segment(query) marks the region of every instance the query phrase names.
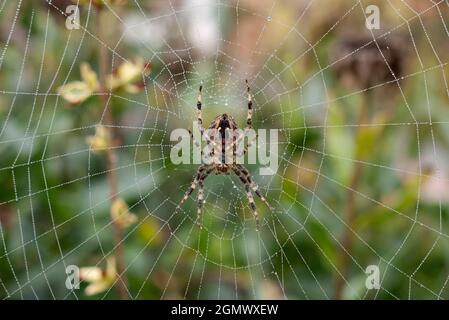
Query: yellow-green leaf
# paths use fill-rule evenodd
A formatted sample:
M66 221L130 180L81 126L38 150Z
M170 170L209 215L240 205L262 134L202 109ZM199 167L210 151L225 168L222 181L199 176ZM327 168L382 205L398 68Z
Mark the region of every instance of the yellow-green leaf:
M80 67L80 71L81 77L84 83L89 87L91 91L96 91L99 87L98 79L96 74L92 69L89 64L84 62L85 63L81 63Z
M110 137L110 133L108 129L102 126L98 126L96 129L95 135L87 137L86 141L87 143L94 152L98 152L103 151L110 147L111 141Z
M107 85L110 90L117 90L122 88L129 92L135 93L141 91L141 87L138 86L134 83L141 82L143 76L149 75L151 69L149 64L145 64L142 59L139 59L134 62L125 62L119 66L116 72L112 74L107 77Z
M65 100L72 104L78 104L84 101L91 96L93 92L90 88L85 82L79 81L74 81L62 86L58 88L58 94L62 96Z
M128 227L136 222L137 222L137 216L132 213L129 212L129 210L128 206L124 200L120 198L118 198L112 203L111 210L111 216L114 222L115 223L119 225L123 228L124 228Z
M114 283L117 277L117 273L116 266L115 257L109 257L107 260L107 265L105 271L98 267L84 267L80 268L80 279L90 284L85 288L85 294L91 296L105 291L111 287Z

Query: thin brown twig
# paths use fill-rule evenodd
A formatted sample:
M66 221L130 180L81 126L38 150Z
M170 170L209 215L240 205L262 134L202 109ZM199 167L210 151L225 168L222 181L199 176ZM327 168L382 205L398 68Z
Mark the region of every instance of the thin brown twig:
M344 222L345 220L345 227L341 243L342 246L339 257L339 268L341 275L336 275L335 292L335 299L339 300L343 298L343 293L345 285L345 279L347 279L349 275L349 268L350 256L353 248L354 232L354 221L357 215L355 199L356 192L362 175L362 162L356 161L354 165L346 195L346 204ZM368 103L370 96L368 92L365 92L362 96L362 103L358 112L357 125L363 124L367 121L368 107ZM354 138L357 149L357 144L360 143L360 133L363 127L357 126L355 130L355 136Z
M125 264L123 240L123 231L121 226L112 220L114 235L114 253L116 264L118 280L115 285L119 298L123 300L128 299L127 286L127 275L125 271ZM108 71L108 61L109 61L107 48L105 44L100 44L99 61L99 76L101 96L104 104L105 122L109 131L109 138L112 144L115 140L113 127L114 123L114 118L108 96L108 90L106 86L106 75ZM117 161L118 157L114 148L108 147L106 151L107 178L108 182L110 199L112 203L118 198ZM103 33L103 12L99 6L98 10L97 25L97 35L101 41L105 41L105 37Z

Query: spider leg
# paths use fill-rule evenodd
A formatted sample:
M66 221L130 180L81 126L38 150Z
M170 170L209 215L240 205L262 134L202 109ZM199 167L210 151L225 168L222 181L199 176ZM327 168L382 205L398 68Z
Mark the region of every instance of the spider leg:
M209 136L206 131L203 133L203 137L205 138L207 145L209 148L208 156L213 158L215 149L219 147L218 146L216 142L214 140L214 136ZM191 131L189 130L190 135L196 147L201 148L201 157L203 157L203 154L204 150L202 149L200 144L195 140ZM214 159L212 159L212 163L214 163Z
M178 210L180 207L188 198L196 188L197 185L199 181L204 174L204 172L211 166L206 165L202 165L198 168L197 173L189 188L185 193L184 196L180 202L177 207Z
M203 136L207 142L208 143L212 144L213 147L218 147L217 142L216 144L214 135L210 136L206 133L208 132L204 132L203 135ZM218 132L222 129L220 128L216 130L218 130Z
M215 155L216 150L219 155L221 153L221 149L220 149L218 144L215 142L214 135L210 136L208 135L206 131L203 133L203 137L204 137L209 148L208 156L212 158L212 164L215 164L219 162L215 156ZM189 133L192 140L196 147L201 148L201 155L203 158L203 154L204 150L201 147L200 143L194 139L194 137L191 131L189 129ZM220 128L217 130L220 131Z
M252 122L253 110L252 106L253 104L252 100L252 96L250 92L250 87L248 81L249 80L246 80L248 105L247 120L247 126L244 131L252 129ZM247 151L247 149L248 147L249 149L256 140L258 136L257 133L254 137L254 138L247 142L247 145L244 151L245 155Z
M201 211L204 201L204 181L207 177L213 170L213 166L209 165L203 165L198 168L197 173L191 185L178 205L176 209L177 211L181 206L188 198L196 188L198 185L198 203L196 223L201 227Z
M210 158L212 155L213 157L214 149L217 145L214 140L213 138L214 138L213 136L209 137L205 131L203 134L204 139L205 138L208 145L212 145L212 149L209 153ZM201 147L201 144L195 139L191 130L188 130L189 133L192 140L194 144L197 148L201 148L200 151L201 149L201 156L203 156L203 149Z
M202 228L201 219L202 208L204 203L204 181L213 170L213 166L209 166L207 170L201 176L198 180L198 197L197 201L198 205L197 210L196 224L201 228Z
M204 126L203 128L202 113L202 85L200 85L199 90L197 101L197 119L198 125L201 135L201 137L204 137L207 142L207 143L212 145L212 148L215 148L217 145L215 141L213 136L209 136L205 131ZM201 150L201 154L203 154L203 150ZM192 133L191 136L193 137ZM221 128L217 129L220 130L220 129Z
M196 147L200 148L201 145L200 144L197 140L196 141L191 130L188 130L191 138Z
M247 101L248 99L247 108L248 108L247 113L247 125L246 129L251 129L252 127L252 117L253 113L252 104L252 97L250 92L250 88L248 80L244 80L246 81L247 91Z
M201 134L203 134L204 130L204 128L202 122L202 85L200 85L199 90L197 102L197 116L198 126L200 130Z
M241 173L246 179L250 185L252 189L256 194L267 206L271 211L274 211L274 208L270 205L266 199L261 193L257 184L253 181L249 172L243 165L237 164L236 166L236 170L241 172Z
M225 152L226 154L232 146L233 150L233 158L235 163L238 158L239 158L247 154L248 153L248 149L252 147L253 143L257 140L258 134L256 133L251 139L247 141L246 145L243 145L243 148L240 148L240 144L246 135L246 132L250 129L246 128L245 127L245 132L241 133L237 136L233 135L233 141L230 145L226 147Z
M241 170L240 171L237 166L233 168L234 173L238 176L245 187L245 192L247 197L256 222L256 230L260 230L260 224L258 212L257 212L255 203L254 198L251 191L251 185L247 178Z
M244 153L246 154L248 147L249 149L256 140L257 140L258 136L258 134L256 134L252 139L248 141L246 147L244 149Z
M258 135L256 134L252 139L248 141L246 146L244 146L243 150L241 150L235 154L237 155L235 156L240 156L244 155L248 152L248 148L250 148L257 139ZM238 146L245 136L245 134L241 134L234 143L235 146ZM247 130L246 128L245 130Z
M203 155L203 149L201 148L201 144L195 139L191 130L188 130L189 133L192 140L194 144L197 148L200 148L201 154L201 158ZM203 136L205 138L208 145L211 144L214 146L216 145L214 141L213 140L209 140L209 137L208 137L205 132ZM213 148L209 153L210 158L212 155L213 157Z
M198 185L198 192L197 207L197 211L196 224L201 228L202 228L201 219L202 208L204 203L204 182L205 176L203 179L199 180Z

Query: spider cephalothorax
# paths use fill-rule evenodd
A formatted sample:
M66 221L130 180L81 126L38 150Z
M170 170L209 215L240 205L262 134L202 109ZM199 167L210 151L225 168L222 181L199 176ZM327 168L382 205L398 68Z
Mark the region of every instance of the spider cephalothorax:
M197 119L200 132L206 140L209 147L211 160L209 164L204 164L199 167L196 175L190 187L186 192L183 198L177 208L186 200L198 185L198 196L197 223L201 228L201 211L204 201L204 181L211 172L215 171L216 174L229 174L233 172L237 175L245 187L245 191L252 211L256 221L256 226L259 230L259 219L254 200L253 191L271 210L271 207L259 190L257 184L253 181L249 172L244 166L236 162L237 156L241 156L237 147L237 143L243 139L244 133L235 134L238 130L237 122L230 116L225 113L218 116L214 119L208 129L216 132L217 134L208 135L205 130L202 124L202 87L200 85L197 106ZM246 131L252 128L252 99L248 82L246 80L248 101L247 106L248 110ZM248 147L255 141L249 141L242 151L243 155L246 154Z

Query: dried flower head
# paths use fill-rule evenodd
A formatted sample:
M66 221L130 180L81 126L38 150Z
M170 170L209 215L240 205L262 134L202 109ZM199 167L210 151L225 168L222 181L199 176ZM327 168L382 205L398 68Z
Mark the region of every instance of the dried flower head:
M405 56L404 46L400 38L394 39L388 39L385 37L378 37L375 41L371 35L366 35L347 34L346 36L342 36L332 50L331 59L335 64L337 76L348 86L364 89L380 84L392 81L402 76Z

